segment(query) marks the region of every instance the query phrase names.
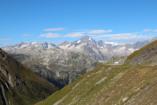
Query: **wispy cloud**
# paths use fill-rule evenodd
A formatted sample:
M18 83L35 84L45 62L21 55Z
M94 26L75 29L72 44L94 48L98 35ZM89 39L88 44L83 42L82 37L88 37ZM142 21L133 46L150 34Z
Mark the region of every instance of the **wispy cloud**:
M128 40L129 39L133 39L137 38L138 34L137 36L137 33L119 33L117 34L110 34L111 38L113 39L120 40L118 39L124 40L124 39Z
M85 32L75 32L67 34L66 33L65 37L70 37L74 38L81 37L85 35Z
M48 29L44 29L43 31L49 32L52 31L50 32L62 31L65 29L63 28L46 28Z
M47 33L45 33L41 34L40 37L49 38L53 38L64 37L69 38L67 37L72 38L76 38L81 37L86 35L89 36L102 35L110 33L112 33L112 30L110 29L95 29L82 32L70 32L65 34L61 34L57 31L62 31L65 29L63 28L48 28L43 30Z
M106 30L102 29L93 29L95 30L90 30L82 32L75 32L69 33L63 36L68 37L74 37L72 38L77 37L75 38L79 37L86 36L91 36L91 37L99 35L103 35L111 33L113 31L110 29Z
M157 29L144 29L144 32L150 32L157 33Z
M124 33L112 34L104 35L106 36L97 37L97 39L101 39L104 40L102 39L116 42L118 42L133 43L139 41L150 40L154 38L154 36L153 35L149 35L145 33L135 32L131 32L133 33Z
M109 33L113 32L112 31L111 29L103 30L105 29L95 29L97 30L92 30L88 32L88 34L95 35L101 35Z
M141 32L136 32L120 33L112 33L114 32L110 29L95 29L84 31L77 32L76 30L76 32L72 32L66 33L65 34L57 32L60 30L64 30L61 28L51 28L53 29L49 29L46 31L51 30L50 32L47 32L40 35L40 37L47 38L68 38L66 39L71 38L79 38L83 36L89 36L95 38L93 39L102 40L108 41L123 42L132 43L137 41L148 40L153 39L155 35L156 37L157 35L157 29L145 29Z
M40 35L40 37L47 38L56 38L61 37L61 35L56 33L52 33L48 32L50 33L44 33Z

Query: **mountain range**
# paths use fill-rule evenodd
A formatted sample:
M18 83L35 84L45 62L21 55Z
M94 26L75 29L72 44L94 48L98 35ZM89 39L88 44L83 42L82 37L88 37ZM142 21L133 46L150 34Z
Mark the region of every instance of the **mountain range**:
M33 42L27 42L5 47L2 49L4 50L11 55L18 61L20 62L27 67L40 76L46 79L50 82L54 84L58 87L61 88L72 81L79 76L83 74L88 71L92 70L98 62L101 62L106 63L112 59L113 57L116 58L120 58L122 59L112 62L113 63L118 64L123 62L128 55L137 50L149 42L149 41L138 42L133 44L124 44L112 42L106 42L101 40L97 41L93 39L88 36L84 36L78 40L72 42L68 42L66 41L58 45L51 43L43 42L45 43Z
M64 42L58 45L51 43L41 43L37 42L23 43L5 47L0 50L0 105L68 105L156 105L157 103L156 99L157 95L156 93L157 67L157 62L156 58L157 52L157 41L154 41L147 45L150 41L138 42L134 44L121 44L117 43L100 41L97 41L87 36L73 42Z

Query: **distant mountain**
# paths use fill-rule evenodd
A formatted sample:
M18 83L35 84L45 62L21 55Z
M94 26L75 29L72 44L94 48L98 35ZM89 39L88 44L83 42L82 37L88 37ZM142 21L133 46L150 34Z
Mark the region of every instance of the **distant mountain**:
M93 39L87 36L82 37L80 40L79 40L72 42L61 43L59 46L61 49L73 51L78 52L84 53L84 54L89 56L89 57L93 58L98 61L105 61L109 59L114 56L126 56L130 54L136 50L142 47L146 44L150 42L147 41L137 42L133 44L124 44L112 42L107 42L100 40L101 41L96 41Z
M97 62L106 62L114 57L116 57L120 58L126 56L127 56L136 50L143 46L143 44L122 44L111 42L97 41L87 36L85 36L80 39L76 41L72 42L64 42L58 45L57 45L50 43L40 43L36 42L24 43L17 44L12 46L8 46L4 48L3 49L10 54L16 59L23 64L30 68L36 73L41 76L53 83L58 87L62 87L67 84L73 80L78 76L90 70L94 67Z
M104 61L107 60L107 57L103 55L101 51L100 52L99 47L96 41L91 38L87 36L86 36L84 37L83 37L79 40L72 42L68 44L62 45L64 44L59 45L60 48L63 49L67 51L77 52L82 53L92 59L97 60L95 61L104 60Z
M156 61L157 55L157 41L155 41L151 43L140 49L129 56L123 65L116 65L98 64L95 69L90 72L89 72L82 76L72 83L65 87L61 90L53 94L46 99L34 105L157 105L157 96L156 92L157 88L157 59Z
M0 105L32 105L38 101L46 97L51 93L52 93L58 89L58 88L51 84L47 81L38 76L28 69L15 60L9 55L2 50L0 48Z

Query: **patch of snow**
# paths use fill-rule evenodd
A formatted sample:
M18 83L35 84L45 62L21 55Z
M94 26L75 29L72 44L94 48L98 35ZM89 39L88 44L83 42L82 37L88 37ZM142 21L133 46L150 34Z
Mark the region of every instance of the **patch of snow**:
M115 62L113 63L115 64L119 64L119 62L117 61Z
M91 41L92 40L89 36L89 41Z
M80 43L81 41L82 40L78 40L77 43Z
M28 44L24 44L20 46L20 48L24 48L28 46Z
M32 46L34 44L38 44L38 42L31 42Z

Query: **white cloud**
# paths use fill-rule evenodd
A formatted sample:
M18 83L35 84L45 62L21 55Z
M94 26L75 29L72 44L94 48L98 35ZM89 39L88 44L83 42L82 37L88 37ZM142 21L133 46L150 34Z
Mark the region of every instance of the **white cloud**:
M124 39L122 40L127 39L132 39L137 38L138 35L135 33L120 33L118 34L112 34L110 35L112 39L122 39L120 40Z
M73 32L75 33L70 33L65 35L65 37L81 37L85 35L85 33L83 32Z
M94 35L100 35L110 33L113 31L110 29L106 30L102 29L98 29L96 30L92 30L88 33Z
M41 34L40 37L47 38L56 38L61 37L61 35L56 33L43 33L45 34Z
M95 36L93 37L99 40L103 40L114 41L119 41L122 40L120 41L125 40L129 40L136 39L138 35L137 33L118 33L114 34L110 33L112 34L106 34L98 36Z
M122 42L132 43L137 41L148 40L152 39L156 35L157 29L145 29L144 32L138 32L122 33L112 33L112 30L110 29L93 29L95 30L91 30L80 32L72 32L65 34L61 34L54 32L49 32L41 34L40 37L47 38L57 38L61 37L70 38L78 38L84 36L88 36L92 37L97 40L114 41L112 42L116 41L115 42L117 41ZM57 29L50 29L53 31L61 30L63 29L59 29L55 28ZM154 32L154 34L150 34L150 32Z
M151 40L156 37L153 36L155 35L151 35L139 32L133 32L131 33L124 33L110 34L102 35L98 36L94 36L94 38L98 40L102 40L116 42L132 43L139 41L150 40Z
M144 29L144 32L151 32L156 33L157 31L157 29Z
M96 35L104 35L112 32L112 30L108 29L110 30L96 29L95 30L91 30L82 32L74 32L66 34L65 37L81 37L86 35L87 36L91 36L92 37Z
M49 31L53 32L58 31L63 31L65 29L63 28L46 28L48 29L44 29L44 31L49 32Z

